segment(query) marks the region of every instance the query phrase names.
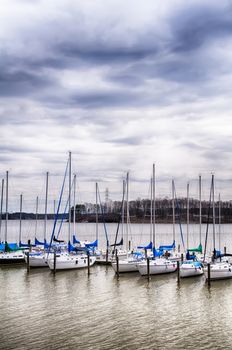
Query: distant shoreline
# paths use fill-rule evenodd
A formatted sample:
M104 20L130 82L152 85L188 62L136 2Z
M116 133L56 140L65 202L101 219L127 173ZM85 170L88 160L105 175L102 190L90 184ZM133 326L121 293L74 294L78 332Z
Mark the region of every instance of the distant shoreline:
M99 223L118 223L120 220L120 216L116 214L114 215L110 214L108 215L106 214L105 216L99 215L98 220ZM96 223L96 214L83 214L76 218L76 223ZM144 218L130 217L130 223L137 224L150 224L150 218L146 217ZM156 218L156 224L172 224L173 220L170 215L166 217L162 218L157 215ZM36 214L32 213L22 213L21 218L23 220L29 220L36 221ZM8 213L8 221L20 220L20 213ZM229 216L223 216L221 219L221 224L232 224L232 218ZM190 216L189 224L199 224L199 217L195 216ZM184 216L179 219L178 216L174 222L178 225L180 219L181 224L187 224L187 220ZM68 214L63 215L59 213L58 220L63 219L65 222L68 221ZM47 214L47 220L55 220L55 214ZM37 217L38 220L41 221L45 219L45 214L38 214ZM208 218L204 216L202 219L202 224L207 224L207 220ZM5 221L5 214L2 215L2 220ZM212 219L210 216L209 224L212 224ZM216 225L218 225L218 220L216 220Z

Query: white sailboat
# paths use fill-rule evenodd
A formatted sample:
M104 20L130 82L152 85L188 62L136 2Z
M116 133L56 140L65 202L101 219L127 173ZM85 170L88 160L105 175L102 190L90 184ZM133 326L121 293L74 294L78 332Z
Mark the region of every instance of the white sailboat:
M175 261L171 261L163 257L157 258L156 259L155 252L156 254L155 247L156 240L155 221L155 164L153 164L153 217L153 247L154 257L149 262L149 271L150 275L163 274L175 272L177 268L177 262ZM143 276L148 274L147 261L144 260L137 265L138 267L139 273Z
M24 254L22 250L23 249L20 249L16 243L12 244L8 243L8 186L8 178L9 174L7 170L6 175L6 208L5 229L5 243L1 244L1 245L3 249L0 253L0 264L11 264L24 263ZM22 206L21 208L22 203L20 198L20 213L22 210ZM3 195L3 189L2 191L2 197ZM21 228L21 223L20 226Z
M187 260L182 263L180 267L180 277L182 278L198 276L203 274L204 273L203 268L203 266L201 262L196 260L196 257L195 259ZM187 249L189 253L189 182L187 185ZM199 176L199 192L200 212L200 243L201 241L201 176ZM190 250L193 251L193 249ZM189 254L190 253L186 254L189 255ZM201 242L200 245L201 247Z
M82 254L78 254L75 252L67 251L69 252L61 253L55 253L56 255L56 270L65 270L72 269L87 268L88 266L88 257L86 253ZM69 247L71 247L71 192L71 152L69 152L69 207L69 219L68 223L69 223L68 229ZM49 254L48 259L48 265L51 270L54 270L54 256L53 254ZM91 266L95 263L97 257L91 256L89 258L90 267Z
M45 246L47 231L47 215L48 195L48 180L49 174L50 173L46 172L46 180L45 199L45 208L44 227L44 246L43 250L35 250L29 253L29 266L33 268L42 267L48 267L47 258L47 254L45 250ZM38 204L38 196L36 199L36 228L35 232L37 232L37 224ZM25 256L25 261L27 261L27 256Z
M111 262L111 265L115 272L117 272L117 267L119 273L124 272L137 272L138 270L138 262L141 260L139 256L132 253L128 253L129 247L129 173L127 173L126 182L126 251L127 257L124 259L119 259L118 264L118 266L115 260Z
M210 280L216 280L227 279L232 278L232 264L227 261L223 262L218 262L215 260L215 256L216 248L215 250L216 243L215 234L216 236L215 227L215 206L214 193L215 189L214 182L214 176L212 173L212 180L211 191L212 195L213 213L213 240L214 252L214 256L213 258L214 262L210 264ZM207 265L204 269L204 274L207 280L208 278L208 267Z

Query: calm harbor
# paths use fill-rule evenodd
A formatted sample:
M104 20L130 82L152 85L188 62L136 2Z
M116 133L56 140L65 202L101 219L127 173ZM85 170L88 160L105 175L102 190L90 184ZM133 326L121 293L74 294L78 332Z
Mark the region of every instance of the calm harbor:
M138 273L122 274L117 278L111 266L102 266L94 265L89 276L86 269L64 271L60 271L55 275L48 269L31 269L28 274L25 266L0 266L0 297L2 302L0 330L3 349L107 349L157 349L161 347L168 349L210 349L214 347L218 349L230 349L232 340L230 319L232 315L230 296L232 292L232 280L213 281L209 289L203 275L193 279L185 279L178 283L176 273L168 275L152 276L149 282ZM149 234L149 225L131 224L131 240L136 245L148 240ZM157 237L158 243L169 243L172 239L172 225L166 225L158 224L157 229ZM80 239L95 239L95 224L78 224L77 232ZM225 243L229 252L231 246L231 233L232 225L222 225L222 234L221 241ZM30 237L33 227L34 221L24 221L22 235L25 240ZM18 229L18 222L9 220L9 235L12 234L12 239L17 241ZM190 225L190 244L196 244L198 240L197 225ZM117 225L111 223L108 227L109 234L113 239ZM99 236L99 244L104 247L104 234L100 225ZM68 225L64 223L61 237L66 239L68 230ZM42 222L37 226L42 239ZM53 222L49 221L48 226L51 230ZM177 243L178 241L178 226L176 226ZM205 228L203 224L203 233Z

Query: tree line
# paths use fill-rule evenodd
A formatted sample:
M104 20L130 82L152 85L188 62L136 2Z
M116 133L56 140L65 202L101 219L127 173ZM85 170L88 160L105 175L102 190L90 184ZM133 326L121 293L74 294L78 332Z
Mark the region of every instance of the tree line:
M96 212L97 210L99 222L118 222L122 216L122 201L109 201L97 206L92 203L77 204L75 207L75 216L77 222L96 222ZM129 201L129 210L130 222L134 223L139 222L149 223L151 219L151 201L148 199L139 199ZM173 223L173 203L171 199L165 198L163 199L156 199L155 204L155 212L156 222L161 223ZM187 198L179 198L175 203L175 220L176 222L180 221L185 224L187 220ZM220 218L222 223L232 223L232 201L220 201L221 213ZM195 199L189 199L189 217L191 223L199 223L199 201ZM201 205L202 209L202 223L212 222L213 213L212 204L207 201L202 201ZM24 213L21 214L22 220L35 220L36 216L35 213ZM19 212L9 213L8 216L9 220L17 220L21 217ZM219 220L219 202L215 202L215 219L217 223ZM49 221L55 218L55 214L48 214L47 217ZM41 213L37 215L38 220L43 220L45 215ZM72 206L71 211L72 222L74 217L74 209ZM126 202L124 202L124 216L126 216ZM63 218L67 220L69 215L66 213ZM5 220L5 214L3 214L1 219ZM58 218L61 219L63 214L59 214Z

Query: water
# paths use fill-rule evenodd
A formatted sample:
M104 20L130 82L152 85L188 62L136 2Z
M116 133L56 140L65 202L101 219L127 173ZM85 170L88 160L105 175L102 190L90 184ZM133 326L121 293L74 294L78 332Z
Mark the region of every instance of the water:
M211 287L208 287L203 276L198 278L182 280L178 286L176 274L157 276L152 276L150 281L136 273L122 275L117 279L111 267L101 266L93 266L89 277L86 269L73 271L58 271L55 277L48 269L31 270L28 275L27 270L23 267L0 267L0 297L1 303L0 322L1 348L22 350L33 349L76 349L80 350L157 349L231 349L232 337L231 329L232 313L231 295L232 291L232 280L212 282ZM83 224L78 226L79 232L77 237L95 239L94 225ZM157 239L163 238L165 243L170 243L172 236L171 225L158 225L160 235ZM149 225L144 228L145 232L141 239L141 225L132 225L134 242L149 237ZM223 229L222 241L226 243L228 251L231 245L230 239L231 225L227 225ZM198 234L196 226L190 240L194 244L198 243ZM17 223L10 222L8 230L13 234L17 232ZM114 234L115 225L109 225L110 236ZM65 228L64 237L67 232Z

